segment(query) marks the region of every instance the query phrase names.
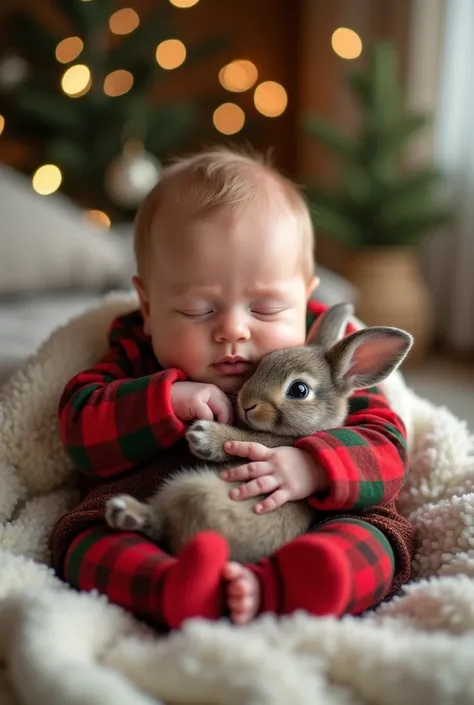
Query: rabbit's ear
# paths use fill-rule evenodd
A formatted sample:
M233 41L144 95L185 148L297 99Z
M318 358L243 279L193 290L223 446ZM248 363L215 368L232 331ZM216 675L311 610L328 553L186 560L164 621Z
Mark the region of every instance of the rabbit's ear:
M413 339L410 334L400 329L387 327L372 327L358 331L337 342L326 354L326 358L330 364L334 381L339 391L349 394L352 390L370 387L381 382L393 371L399 366L409 351L413 343Z
M323 348L324 352L328 350L342 338L349 319L354 312L354 306L350 303L339 303L331 307L324 313L318 317L311 327L306 339L306 345L317 345Z

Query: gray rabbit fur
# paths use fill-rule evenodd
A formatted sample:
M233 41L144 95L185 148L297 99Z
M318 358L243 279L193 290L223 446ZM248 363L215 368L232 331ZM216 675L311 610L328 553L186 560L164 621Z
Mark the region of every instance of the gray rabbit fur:
M402 363L413 342L412 335L396 328L376 327L363 329L342 338L353 309L351 304L336 304L316 320L304 346L271 352L262 358L251 378L244 383L237 396L238 427L202 420L194 421L185 435L192 453L206 462L202 467L182 469L165 481L147 503L143 503L127 495L118 495L108 500L105 513L107 522L112 528L139 531L154 541L164 543L175 556L189 539L201 530L214 530L224 535L228 541L231 559L244 563L256 561L275 552L279 547L307 530L312 520L314 511L305 500L289 502L266 514L257 514L252 510L259 498L235 501L229 498L230 489L241 484L222 481L219 475L223 470L243 464L243 459L227 455L223 447L227 440L255 441L268 447L291 446L296 439L342 425L347 415L349 397L354 390L366 388L381 382Z

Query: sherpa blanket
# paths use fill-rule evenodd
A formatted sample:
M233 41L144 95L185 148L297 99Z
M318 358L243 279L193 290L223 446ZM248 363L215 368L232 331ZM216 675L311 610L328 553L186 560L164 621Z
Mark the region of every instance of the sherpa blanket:
M106 348L106 330L112 318L137 306L134 295L120 294L105 298L96 308L60 327L0 390L0 687L1 705L150 705L157 702L209 705L424 705L474 704L474 442L465 425L444 408L438 408L406 388L399 374L391 377L384 389L408 425L410 441L410 478L400 498L400 508L416 526L418 539L412 581L398 597L360 618L316 619L302 613L281 619L266 615L246 627L192 620L179 632L161 637L97 594L78 594L59 581L49 568L48 537L56 520L77 501L72 483L74 472L60 445L56 412L60 393L70 375L96 361Z

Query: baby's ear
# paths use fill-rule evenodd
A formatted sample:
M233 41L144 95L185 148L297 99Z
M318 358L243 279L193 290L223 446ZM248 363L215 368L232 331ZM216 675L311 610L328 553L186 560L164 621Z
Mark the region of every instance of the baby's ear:
M326 352L341 339L351 316L354 312L354 308L352 304L348 303L340 303L334 305L316 319L308 332L306 340L306 345L317 345L323 348Z
M145 288L141 280L137 275L132 278L132 282L137 293L139 298L139 304L141 313L142 313L144 324L143 328L146 335L150 335L150 306L148 296L146 292Z
M366 329L360 330L339 341L327 352L326 357L331 367L333 379L339 391L349 393L356 389L366 388L380 383L402 363L413 343L413 337L408 333L400 329L387 327L373 327Z

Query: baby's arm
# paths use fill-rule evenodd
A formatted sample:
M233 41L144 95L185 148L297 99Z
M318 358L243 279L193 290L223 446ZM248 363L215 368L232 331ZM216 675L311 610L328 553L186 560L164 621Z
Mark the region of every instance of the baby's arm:
M132 326L120 325L121 319L117 319L112 328L110 339L110 350L98 364L78 374L69 381L60 399L59 412L61 438L67 453L80 471L97 477L110 478L154 457L161 448L170 447L183 436L187 426L176 416L171 403L171 387L174 382L185 379L184 373L174 368L147 374L147 369L153 369L147 360L146 342Z
M309 452L314 460L324 471L329 483L326 491L317 493L310 498L311 505L320 510L360 510L371 506L387 504L397 496L405 481L408 465L405 427L401 419L391 408L387 400L378 387L355 392L350 399L349 415L343 427L321 432L295 441L295 446Z

